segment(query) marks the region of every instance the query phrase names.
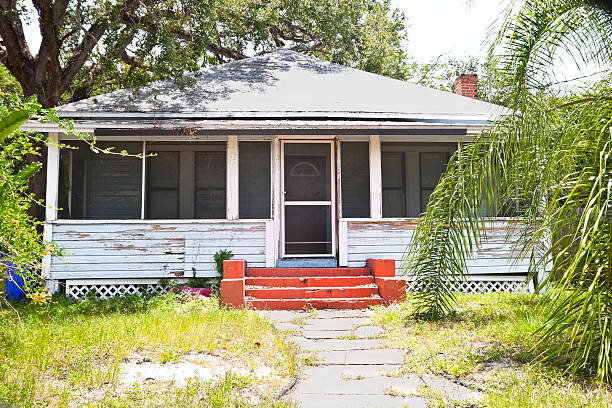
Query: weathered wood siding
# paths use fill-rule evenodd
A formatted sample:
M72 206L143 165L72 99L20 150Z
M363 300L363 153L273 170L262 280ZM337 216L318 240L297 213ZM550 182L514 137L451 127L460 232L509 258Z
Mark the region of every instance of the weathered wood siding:
M416 227L416 220L388 220L366 221L341 220L340 223L346 223L346 255L347 265L353 267L360 267L365 265L366 258L375 258L396 259L396 274L400 274L401 265L407 247ZM516 261L512 257L513 245L512 240L507 241L506 221L494 221L488 225L486 242L477 250L473 254L468 263L469 279L492 280L519 280L524 279L528 271L529 259ZM340 251L344 250L341 243Z
M272 229L272 221L228 221L196 221L187 223L171 222L91 222L81 221L72 223L67 221L52 224L52 239L65 253L63 257L52 257L50 273L52 279L150 278L173 277L192 277L194 270L197 277L211 277L217 275L213 258L214 253L222 249L230 249L237 259L245 259L250 267L264 267L266 263L266 228Z

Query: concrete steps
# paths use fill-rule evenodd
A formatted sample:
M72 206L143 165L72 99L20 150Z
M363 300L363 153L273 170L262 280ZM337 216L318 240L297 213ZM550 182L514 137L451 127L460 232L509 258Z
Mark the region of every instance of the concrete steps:
M379 305L383 304L383 300L379 295L366 298L350 298L318 299L265 299L245 298L245 303L252 308L258 310L286 310L321 309L363 309L375 305Z
M320 309L359 309L384 303L379 294L379 290L369 268L247 268L245 282L245 304L254 309L265 310L299 310L311 308Z

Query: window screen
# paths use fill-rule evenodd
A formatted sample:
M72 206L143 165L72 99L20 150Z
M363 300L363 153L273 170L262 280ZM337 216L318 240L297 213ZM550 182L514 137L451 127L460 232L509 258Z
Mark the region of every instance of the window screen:
M195 208L195 218L204 219L226 218L226 153L223 151L196 151L194 157L195 170L194 172L195 186L194 190Z
M175 219L179 218L179 209L180 157L180 153L175 151L149 151L155 155L147 158L147 218L154 219Z
M435 189L456 145L444 143L402 143L390 142L381 144L382 174L382 191L383 217L419 217L426 209L430 196Z
M271 199L271 146L270 142L239 142L239 219L266 219L271 217L270 205Z
M433 192L439 181L441 176L444 172L447 164L450 158L450 154L446 152L420 152L420 191L421 213L425 212L431 193Z
M381 152L382 168L382 191L383 217L406 217L406 206L405 202L406 192L405 167L405 156L403 152Z
M370 186L369 163L369 143L365 142L341 142L341 180L342 202L342 218L358 218L362 217L366 218L370 216Z
M136 157L127 157L119 155L92 152L88 144L81 142L70 142L69 145L78 149L62 149L60 155L60 178L59 191L60 217L70 219L139 219L141 215L142 161ZM101 149L113 147L115 152L125 150L131 154L142 154L142 144L137 142L131 143L104 143L100 142L95 145Z

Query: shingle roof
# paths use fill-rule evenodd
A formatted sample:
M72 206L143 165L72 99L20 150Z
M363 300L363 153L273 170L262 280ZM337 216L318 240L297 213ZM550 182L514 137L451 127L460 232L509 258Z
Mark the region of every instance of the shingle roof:
M57 109L63 117L116 117L140 118L151 117L215 119L234 118L294 118L371 119L421 120L436 119L455 121L465 119L485 121L503 113L503 108L493 104L327 62L291 51L284 50L204 69L187 75L188 85L182 89L172 80L158 81L139 88L120 90L61 106Z

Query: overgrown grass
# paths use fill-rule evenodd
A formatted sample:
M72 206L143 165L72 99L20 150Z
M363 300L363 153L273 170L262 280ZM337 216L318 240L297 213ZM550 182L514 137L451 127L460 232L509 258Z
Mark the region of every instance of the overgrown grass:
M251 406L248 401L241 403L239 390L244 388L244 378L230 377L218 386L195 381L186 387L170 387L163 394L146 392L137 386L123 393L117 391L121 362L135 353L159 363L178 361L185 353L210 353L238 363L242 366L253 367L263 364L271 367L275 376L281 378L293 375L298 363L293 346L285 340L284 335L273 330L269 322L252 311L221 308L215 299L196 301L170 294L157 297L132 296L104 301L89 299L77 303L69 302L63 298L56 298L50 306L19 305L16 312L6 307L0 310L0 404L19 407L51 406L56 407L74 406L75 399L81 399L79 406L167 406L172 401L192 401L179 404L181 406ZM280 402L267 401L264 405L283 406ZM95 396L89 400L82 395L92 395L95 390ZM262 401L270 399L263 394Z
M484 390L484 398L475 406L490 407L607 407L612 406L612 394L610 388L596 384L588 367L582 372L580 377L565 374L562 369L564 361L559 360L558 365L542 363L537 359L542 349L533 348L535 341L531 333L543 324L546 314L546 308L538 305L536 298L528 295L504 294L458 295L460 306L456 312L440 321L413 320L414 309L410 297L405 303L388 308L377 307L373 317L374 321L385 326L388 346L406 349L406 359L403 369L403 373L436 374L460 379Z

